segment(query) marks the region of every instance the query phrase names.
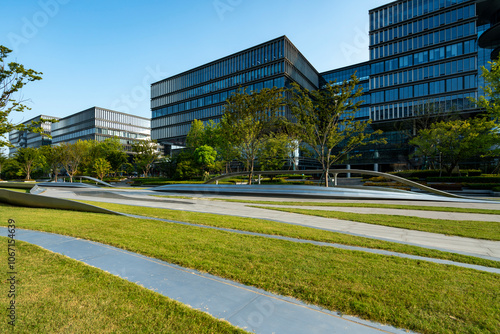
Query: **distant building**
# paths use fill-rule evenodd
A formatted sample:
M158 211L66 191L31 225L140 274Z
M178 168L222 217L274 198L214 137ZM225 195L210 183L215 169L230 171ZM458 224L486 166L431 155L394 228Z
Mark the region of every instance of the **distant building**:
M9 139L10 143L14 145L14 147L9 148L9 154L11 155L15 154L20 147L23 148L29 147L36 148L46 145L51 145L52 141L48 136L45 136L40 133L36 133L29 131L24 131L14 130L9 133ZM47 121L41 123L38 127L41 127L43 130L43 134L47 135L51 135L51 127L52 123L48 120L57 120L57 117L44 115L39 115L21 124L28 125L34 122L40 122L42 118Z
M108 138L117 137L127 152L131 152L131 145L134 141L150 139L150 119L97 107L93 107L60 119L59 122L52 124L52 143L57 144L65 142L73 143L79 140L90 140L103 141Z

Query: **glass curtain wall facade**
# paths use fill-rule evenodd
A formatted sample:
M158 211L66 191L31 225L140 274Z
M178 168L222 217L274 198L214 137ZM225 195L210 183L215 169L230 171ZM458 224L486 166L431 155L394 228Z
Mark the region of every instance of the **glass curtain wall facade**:
M403 163L410 152L407 143L408 133L414 132L411 120L427 114L437 114L451 111L469 115L479 112L469 99L477 98L482 84L479 79L480 67L485 65L491 52L477 47L478 32L486 30L485 26L479 22L477 14L478 0L399 0L369 11L370 21L370 45L369 49L371 64L370 87L371 96L370 117L374 122L372 126L384 130L389 143L380 153L379 162L385 164ZM487 0L490 4L500 2L497 0Z
M16 153L19 147L28 147L37 148L46 145L51 145L52 139L39 133L35 133L28 131L24 131L14 130L9 133L9 139L10 143L14 145L14 147L9 148L9 154L12 155ZM40 122L41 119L48 120L56 120L59 118L45 115L40 115L27 121L21 124L28 125L34 122ZM47 135L51 135L51 127L52 123L49 121L45 121L47 122L42 122L39 126L43 128L43 133Z
M90 140L103 141L108 138L117 137L127 152L131 153L131 145L134 141L150 139L150 120L146 118L136 116L98 107L93 107L86 110L82 111L61 119L56 123L52 124L53 145L65 142L73 143L79 140Z
M158 140L159 144L174 145L184 145L186 136L190 128L191 122L196 119L206 122L210 120L218 121L222 117L225 100L240 88L245 88L247 92L253 91L257 92L264 88L280 87L288 87L292 81L308 89L317 89L319 80L318 73L314 68L289 40L286 36L278 38L171 77L152 84L151 88L152 130L152 138ZM285 114L289 115L286 109Z

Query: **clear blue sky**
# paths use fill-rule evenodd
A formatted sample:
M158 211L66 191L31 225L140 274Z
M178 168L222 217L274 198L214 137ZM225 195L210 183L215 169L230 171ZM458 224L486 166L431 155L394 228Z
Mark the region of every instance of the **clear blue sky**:
M32 110L11 116L16 123L41 114L63 117L93 106L98 106L150 118L150 83L171 76L285 34L320 72L368 60L368 10L390 2L386 0L265 0L146 0L142 1L124 0L2 0L0 7L0 43L14 50L9 60L19 62L32 69L43 72L43 80L28 84L22 92Z

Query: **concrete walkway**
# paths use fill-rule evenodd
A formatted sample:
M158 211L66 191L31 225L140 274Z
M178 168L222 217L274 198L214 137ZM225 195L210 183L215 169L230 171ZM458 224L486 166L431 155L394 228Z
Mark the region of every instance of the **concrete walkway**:
M234 325L256 333L361 333L409 333L407 331L343 315L306 304L295 299L284 297L190 269L186 269L166 262L136 254L103 244L75 238L42 232L16 229L16 239L40 246L50 251L64 255L133 282L220 319L224 319ZM0 227L0 235L7 236L8 232L5 227Z
M42 195L54 197L115 203L186 211L211 213L255 218L271 220L359 236L401 243L479 257L500 261L500 242L452 236L363 223L289 213L250 207L242 203L215 201L166 198L151 197L159 193L147 190L120 190L65 189L49 188ZM425 205L433 205L457 207L467 207L495 209L500 209L500 205L496 203L430 203L426 202ZM449 212L431 212L434 219L447 219ZM391 201L382 203L394 203L403 204L405 203ZM399 210L384 209L393 212L398 212ZM329 208L334 211L338 208ZM420 201L418 205L424 205ZM373 212L376 209L369 209ZM470 213L465 216L470 217Z
M426 211L422 210L395 209L377 208L347 207L337 207L315 206L298 206L276 205L270 205L266 204L258 206L304 209L312 210L333 211L354 213L367 214L379 214L412 217L417 217L433 219L438 219L462 221L475 221L496 222L500 222L500 215L486 214L463 213L451 212Z

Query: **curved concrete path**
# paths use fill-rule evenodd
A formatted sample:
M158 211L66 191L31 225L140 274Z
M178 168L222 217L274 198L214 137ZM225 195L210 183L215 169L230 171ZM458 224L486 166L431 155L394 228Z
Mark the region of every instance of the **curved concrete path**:
M167 198L163 199L151 196L157 192L146 190L104 190L98 191L87 189L62 189L50 188L41 195L64 198L105 202L197 212L202 212L255 218L271 220L359 236L412 245L433 249L480 257L493 260L500 261L500 241L494 241L466 238L426 232L334 219L303 215L256 208L251 207L244 203ZM496 203L466 203L467 207L500 209L500 205ZM433 217L439 219L447 219L449 212L432 212ZM464 203L446 203L446 206L464 207ZM386 202L391 203L407 204L399 202ZM445 206L444 203L437 203L441 206ZM333 211L338 208L329 208Z
M16 239L40 246L50 251L64 255L133 282L220 319L224 319L234 325L256 333L326 333L358 333L362 334L377 333L408 333L408 331L359 319L354 317L342 315L307 304L294 299L273 294L217 277L130 252L106 245L85 240L43 232L16 229ZM7 236L7 228L0 227L0 235Z

